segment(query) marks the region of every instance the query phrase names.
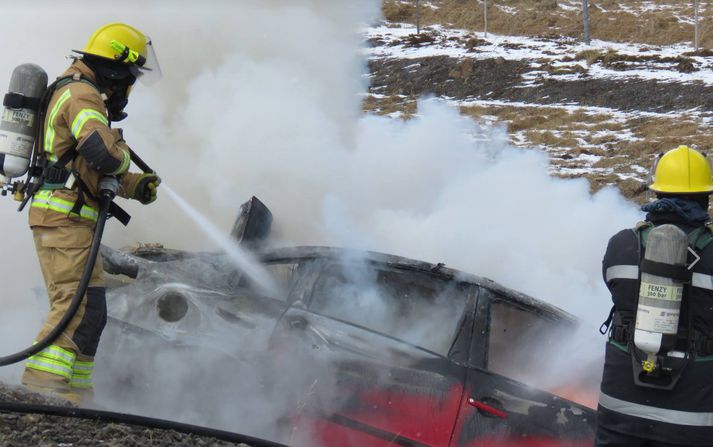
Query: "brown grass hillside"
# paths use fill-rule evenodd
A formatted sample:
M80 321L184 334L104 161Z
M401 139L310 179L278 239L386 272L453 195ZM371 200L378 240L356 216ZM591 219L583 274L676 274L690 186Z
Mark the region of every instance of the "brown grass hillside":
M667 44L693 42L693 1L663 0L589 0L591 37L595 39L623 42L635 42L651 44ZM488 0L488 31L497 34L541 36L557 36L582 37L581 0ZM483 32L483 0L421 0L421 24L426 25L439 24L446 26ZM416 0L384 0L382 12L388 21L416 23ZM713 6L702 0L699 9L700 43L702 48L713 48Z
M704 116L686 113L689 108L679 105L678 112L653 116L640 114L632 104L603 104L613 110L629 110L616 115L588 110L586 106L576 109L541 104L536 101L516 100L512 104L502 103L461 106L463 115L505 126L513 144L523 147L543 149L549 152L552 174L564 177L587 177L594 192L606 185L616 185L624 195L638 201L645 200L647 174L654 156L683 143L713 153L713 127L707 117L711 107L698 105ZM693 39L693 1L664 0L590 0L591 38L609 41L641 43L651 46L678 43L691 44ZM488 0L489 32L496 34L554 37L581 37L581 0ZM377 94L365 96L364 109L376 114L393 114L407 120L417 113L418 83L428 84L440 79L438 85L455 85L460 81L455 69L446 80L438 78L438 66L420 60L419 76L409 76L408 67L389 73ZM421 26L436 24L446 28L456 28L479 32L483 30L483 0L421 0ZM687 50L677 56L650 60L646 56L620 54L613 50L593 50L579 52L573 59L586 61L585 65L573 67L586 72L582 67L597 64L614 69L637 63L643 67L666 63L683 73L696 69L692 64L693 53ZM660 98L662 108L669 99L689 94L694 87L672 84L663 89L645 90L656 85L634 83L636 89L618 97L628 101L642 98ZM484 91L506 89L504 74L492 62L488 68L471 74L475 80L464 95L483 98L476 86L488 86ZM384 0L383 11L388 22L415 24L416 0ZM702 51L694 55L709 58L713 53L713 2L701 2L700 17ZM540 68L551 74L564 68L555 64L543 63ZM440 31L430 30L421 35L437 41ZM591 97L603 97L606 91L592 90ZM584 81L590 90L596 87L596 81ZM463 96L446 92L445 96L459 98ZM593 157L599 157L598 161L587 164ZM476 36L471 39L478 45Z

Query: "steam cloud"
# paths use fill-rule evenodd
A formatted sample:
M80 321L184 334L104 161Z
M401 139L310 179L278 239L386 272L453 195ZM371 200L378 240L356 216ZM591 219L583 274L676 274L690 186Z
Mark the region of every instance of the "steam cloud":
M122 122L127 140L169 185L228 232L240 203L255 194L273 211L277 234L285 244L322 244L363 248L437 262L485 276L554 304L588 320L594 328L606 316L610 299L601 281L600 261L609 235L641 218L636 207L610 188L591 195L586 180L561 180L548 176L546 154L510 147L503 129L480 126L437 99L421 100L418 116L409 122L361 114L360 103L368 81L365 62L358 52L360 27L379 16L379 2L343 0L245 0L209 2L124 2L118 11L110 2L37 2L3 5L0 26L5 36L18 35L22 39L5 40L0 68L0 87L7 86L13 66L31 61L42 65L53 78L64 70L69 49L81 49L93 29L109 21L126 21L152 36L165 78L152 88L137 87L132 95L128 121ZM30 343L46 312L39 269L26 220L7 198L0 209L3 224L6 259L2 273L5 309L0 317L0 350L10 353ZM134 217L127 229L113 222L105 240L111 246L157 241L174 248L210 249L210 242L165 196L150 208L132 203L125 206ZM0 379L17 382L21 368L0 368ZM176 370L198 366L171 358Z

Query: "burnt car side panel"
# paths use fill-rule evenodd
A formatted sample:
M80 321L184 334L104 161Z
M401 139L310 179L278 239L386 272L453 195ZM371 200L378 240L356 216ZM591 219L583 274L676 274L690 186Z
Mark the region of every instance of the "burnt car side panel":
M247 282L223 256L206 254L154 262L135 257L130 265L139 264L136 280L110 287L107 302L111 325L122 324L124 329L151 333L164 340L168 346L180 345L206 349L221 347L225 354L237 358L243 357L248 351L263 352L267 349L267 342L280 315L287 309L292 289L299 282L301 265L284 261L263 265L275 278L280 277L278 291L275 295L267 296ZM246 345L225 342L232 339L252 341Z
M591 446L593 441L593 430L594 416L591 411L572 403L496 375L474 369L469 371L466 389L466 398L462 404L458 427L459 436L456 445L465 447L494 446L507 447L511 446L530 447L539 446L558 447Z
M302 383L308 390L293 424L308 433L323 446L332 446L395 445L448 445L462 396L465 368L454 364L447 359L365 329L298 309L289 309L276 329L271 345L278 352L290 352L284 357L293 363L298 355L302 375L309 369L309 379Z
M591 409L553 394L493 372L486 368L496 368L506 374L515 369L512 376L521 376L526 373L535 376L548 374L538 368L538 363L548 359L537 357L541 354L531 346L523 349L520 356L508 357L508 362L503 361L498 354L509 347L492 344L492 338L499 335L510 344L509 349L517 353L521 341L517 337L523 333L527 336L542 335L542 328L547 324L547 331L567 325L569 321L558 321L555 315L548 314L546 310L529 308L521 303L511 302L507 296L483 288L480 297L474 333L482 335L473 339L471 362L465 388L465 394L457 426L457 446L469 447L486 446L558 447L591 446L594 438L595 412ZM497 302L501 302L520 310L529 317L542 311L542 325L538 334L525 330L508 332L506 325L494 325L493 304ZM522 325L521 320L512 321L513 325ZM504 334L494 334L495 330L502 330ZM547 337L543 337L542 343L547 343ZM558 330L550 332L558 335Z
M472 332L473 299L470 287L457 286L456 297L462 300L454 320L436 327L446 334L432 333L424 343L444 351L441 355L390 335L399 335L405 338L414 337L402 322L422 323L421 318L437 318L435 314L423 314L418 301L438 299L445 293L451 298L450 289L456 285L442 279L428 278L428 284L419 285L419 275L411 271L396 271L379 265L359 272L360 280L365 273L370 276L371 286L360 282L359 294L373 286L372 295L352 295L351 281L333 270L333 266L326 265L321 273L329 279L317 282L308 302L309 309L293 306L284 314L275 330L271 344L277 352L290 352L285 358L292 358L298 352L301 358L300 364L312 369L314 388L308 401L293 418L292 424L323 446L385 446L390 445L419 446L443 446L449 444L461 402L466 369L448 357L449 352L460 358L468 350L465 342ZM379 312L399 311L387 321L363 321L364 326L353 322L353 314L336 315L326 299L372 300L387 297L399 303L368 301L373 306L384 306ZM408 281L411 287L401 288L401 281ZM339 288L331 281L339 277ZM342 292L335 295L327 292L335 290ZM385 328L384 333L371 328ZM397 292L391 287L395 284L399 285ZM357 305L351 312L360 312ZM440 285L434 288L432 281Z
M291 361L297 354L303 369L311 369L311 380L302 383L308 387L314 385L313 389L307 391L294 424L309 432L323 446L338 445L342 446L385 445L447 445L450 439L463 391L465 368L453 364L446 359L362 328L295 309L289 309L277 329L272 342L279 352L289 349Z

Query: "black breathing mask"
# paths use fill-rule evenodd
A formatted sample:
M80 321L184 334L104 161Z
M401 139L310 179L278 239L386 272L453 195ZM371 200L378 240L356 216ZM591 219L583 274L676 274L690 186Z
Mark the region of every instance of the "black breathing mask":
M124 119L129 115L123 110L128 104L128 98L130 89L134 82L130 83L126 83L114 86L108 100L106 102L110 121L117 122ZM135 80L132 75L133 81Z
M128 104L128 97L131 88L136 81L136 77L131 72L129 66L123 63L86 55L81 59L93 70L96 76L98 86L101 90L108 98L105 102L108 112L110 121L117 122L124 119L129 115L123 110Z

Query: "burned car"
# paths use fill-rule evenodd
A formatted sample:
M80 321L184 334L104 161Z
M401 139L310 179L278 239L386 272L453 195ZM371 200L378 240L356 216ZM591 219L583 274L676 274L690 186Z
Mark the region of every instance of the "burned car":
M283 425L275 440L296 445L350 446L586 446L593 442L598 371L580 370L561 375L564 366L575 364L577 320L563 311L484 278L452 270L444 266L385 254L329 247L299 247L265 248L254 242L260 238L242 238L274 280L274 288L260 287L221 253L190 253L147 247L128 253L105 248L106 270L126 278L113 284L109 292L109 326L119 340L136 339L133 353L150 338L160 345L182 350L192 359L190 352L210 353L211 360L201 359L202 364L225 365L229 362L259 365L259 386L266 395L286 381L294 394L278 403L284 413L275 419ZM231 382L249 381L238 366L226 368ZM147 395L166 383L150 385L142 394ZM234 405L243 397L236 392Z

